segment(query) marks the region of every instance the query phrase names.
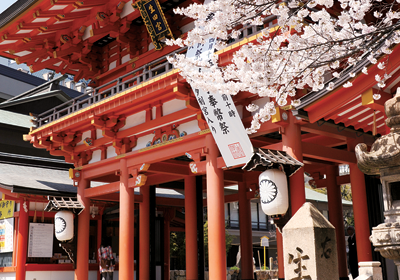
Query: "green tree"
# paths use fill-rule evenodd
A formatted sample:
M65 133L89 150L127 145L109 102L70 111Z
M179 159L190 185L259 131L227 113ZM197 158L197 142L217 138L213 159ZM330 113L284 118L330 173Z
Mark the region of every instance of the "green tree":
M208 221L206 221L206 222L204 225L204 248L205 262L205 266L208 267ZM225 237L226 249L226 253L227 255L229 251L232 246L233 236L229 234L227 230L225 228Z
M185 247L186 249L185 242L185 233L183 232L171 232L170 237L170 257L175 269L180 269L184 270L186 265L185 254Z

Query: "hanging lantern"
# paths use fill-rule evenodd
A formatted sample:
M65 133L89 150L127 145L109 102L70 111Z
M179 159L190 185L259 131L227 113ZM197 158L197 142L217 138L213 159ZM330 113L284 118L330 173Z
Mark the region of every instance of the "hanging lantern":
M63 210L64 211L60 211L55 214L55 232L56 238L60 241L66 241L72 239L74 235L74 215L71 211L67 211Z
M277 169L269 169L260 174L259 178L260 196L260 200L263 212L267 215L271 216L280 215L284 215L287 211L289 206L288 197L287 179L285 173Z

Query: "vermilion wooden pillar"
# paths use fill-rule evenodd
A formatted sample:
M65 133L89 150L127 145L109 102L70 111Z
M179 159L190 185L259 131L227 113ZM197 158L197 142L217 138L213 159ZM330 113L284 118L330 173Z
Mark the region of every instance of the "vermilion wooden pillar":
M283 128L282 138L283 150L296 159L301 162L303 162L302 147L301 132L300 125L295 123L295 118L291 112L287 112L289 125ZM297 211L306 201L305 195L304 176L304 169L303 167L289 178L290 194L290 198L291 214L294 215ZM281 261L279 257L280 256L279 249L283 249L282 239L277 237L278 261L279 279L284 279L284 273L283 252L281 252Z
M336 235L337 249L339 272L339 280L348 280L347 267L347 262L346 247L344 235L344 226L343 219L342 200L340 186L336 182L336 178L338 175L338 167L333 165L326 167L326 177L328 200L329 220L336 229Z
M26 280L26 263L27 249L28 239L29 209L29 201L25 201L21 200L20 203L19 217L18 234L17 244L16 271L16 279L21 280ZM28 210L28 211L24 211L24 202Z
M358 262L372 261L371 241L369 241L370 231L368 214L368 210L365 180L364 174L358 168L357 164L349 164L350 170L350 178L352 194L354 218L355 226L355 231L357 243L357 248ZM354 141L348 141L348 148L350 151L354 151L355 145L358 143Z
M247 188L245 182L238 182L239 190L238 189L239 196L239 217L240 235L241 257L241 274L243 280L247 280L254 279L253 268L253 256L252 235L251 212L251 206L250 201L247 197Z
M143 198L143 202L139 204L139 236L140 240L139 245L139 279L150 279L150 191L149 186L144 186L139 189Z
M287 112L288 114L289 123L287 127L285 127L283 132L282 137L283 150L296 159L301 162L303 162L302 146L301 133L300 125L296 124L293 116L291 112ZM292 215L294 215L297 211L306 201L305 195L304 176L304 167L303 167L289 178L290 194L290 203Z
M78 215L77 246L78 250L77 251L77 263L75 273L75 280L88 280L89 262L89 250L90 210L90 200L84 196L84 190L90 186L90 181L82 178L78 183L78 187L77 194L78 199L82 204L86 208Z
M206 135L206 145L208 152L206 159L207 197L208 232L209 274L209 279L222 280L226 279L226 258L225 235L224 204L223 170L217 168L217 158L219 155L219 151L211 134Z
M119 279L130 280L134 279L134 188L128 188L128 183L129 175L128 170L127 163L126 159L121 159L120 162L120 211L119 215L120 219L119 224L120 228L119 233Z
M197 245L197 220L196 187L196 176L186 176L185 179L185 227L186 249L186 280L198 280L198 266Z

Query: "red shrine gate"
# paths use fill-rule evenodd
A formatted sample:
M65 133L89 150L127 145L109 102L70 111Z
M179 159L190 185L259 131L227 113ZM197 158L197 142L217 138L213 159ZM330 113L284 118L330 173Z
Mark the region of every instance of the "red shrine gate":
M84 95L39 116L37 125L26 138L36 147L48 150L50 154L63 157L76 166L70 174L78 191L78 198L86 208L78 217L78 237L76 279L88 279L90 205L95 201L119 201L119 279L133 279L134 269L139 271L138 279L151 279L149 251L151 222L148 213L152 213L149 191L150 186L159 186L173 182L184 185L185 200L157 197L155 203L164 218L164 279L169 279L169 233L176 218L173 209L185 207L186 259L187 279L198 279L199 271L197 254L192 252L197 246L199 194L195 190L199 185L205 198L199 200L207 207L209 230L209 279L226 279L224 202L239 201L240 231L242 258L242 279L253 279L250 204L255 195L259 173L242 171L241 166L227 170L190 87L166 60L165 56L186 51L177 47L161 47L159 39L145 26L139 10L133 8L132 1L102 0L77 1L73 0L19 0L27 4L8 12L14 16L2 18L0 29L0 49L1 55L29 65L33 71L48 68L61 73L74 75L76 82L82 78L90 79L93 90ZM359 261L372 261L364 175L357 169L353 146L359 142L373 143L371 114L375 109L377 116L375 125L378 133L386 133L381 105L391 94L385 94L378 102L372 99L373 74L353 81L354 87L323 95L304 93L304 105L300 112L291 107L277 108L277 113L271 121L263 124L258 132L250 136L253 146L285 151L306 165L290 179L290 198L292 215L305 202L304 171L313 175L318 186L328 188L330 220L336 228L341 279L347 276L340 189L340 184L351 182L352 186ZM173 14L172 7L190 5L192 1L161 0L157 11L165 16L166 29L175 37L182 36L194 26L192 20ZM259 27L242 28L243 37L219 52L219 64L226 65L240 45L253 42L264 28L274 30L277 22L271 21ZM252 115L243 108L252 102L262 104L266 100L243 91L233 98L245 127L251 122ZM139 211L139 256L134 256L135 223L134 215L136 207ZM279 278L283 279L282 237L277 231ZM224 196L224 186L239 184L239 191L236 195ZM397 47L391 56L390 71L394 71L400 63ZM350 176L338 176L338 164L350 164ZM19 264L16 268L16 279L25 279L25 267ZM24 263L23 253L18 251L17 263ZM387 84L394 89L396 85L394 80ZM101 186L94 187L92 182L102 182ZM136 258L139 266L133 265Z

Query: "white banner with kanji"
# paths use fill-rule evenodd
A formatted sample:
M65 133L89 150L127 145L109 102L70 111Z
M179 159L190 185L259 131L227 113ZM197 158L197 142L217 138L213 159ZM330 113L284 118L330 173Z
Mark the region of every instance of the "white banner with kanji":
M253 154L253 147L248 136L232 99L230 95L208 92L201 89L193 88L196 98L223 158L227 167L240 165L248 162ZM210 38L203 44L198 44L195 46L189 47L187 52L186 57L201 61L208 61L213 53L215 44L215 38ZM199 72L203 69L199 67Z

